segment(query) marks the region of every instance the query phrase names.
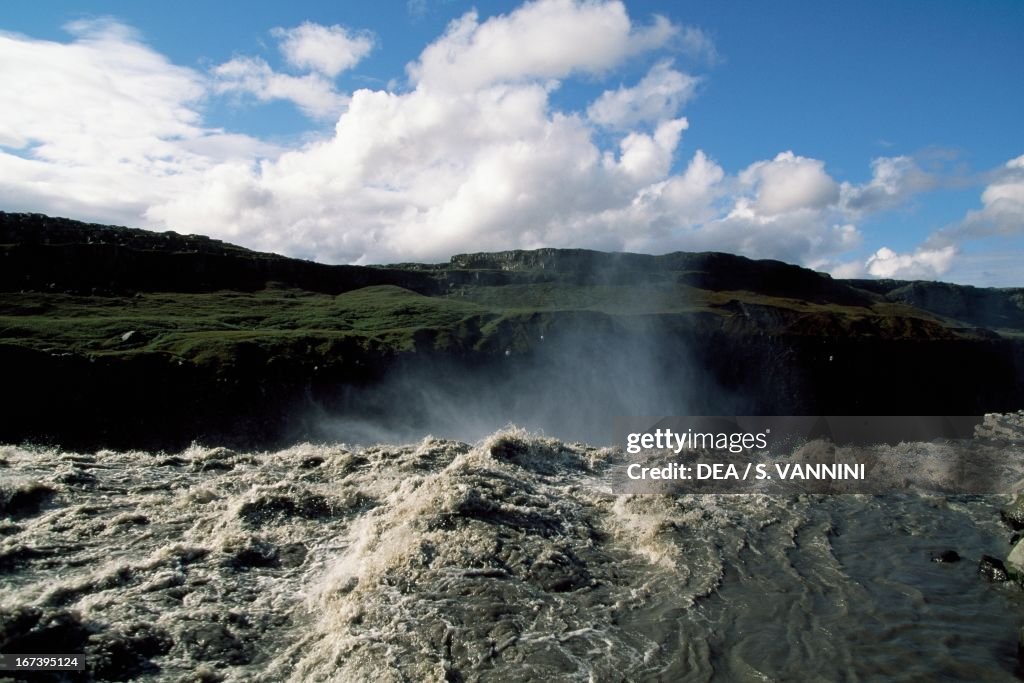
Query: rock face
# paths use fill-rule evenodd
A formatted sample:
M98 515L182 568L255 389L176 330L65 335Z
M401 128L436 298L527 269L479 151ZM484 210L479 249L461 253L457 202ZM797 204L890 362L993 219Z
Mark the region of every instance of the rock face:
M1011 529L1018 530L1024 529L1024 496L1018 496L1015 500L1000 511L1001 518Z
M86 224L31 214L0 214L0 363L6 390L0 393L0 442L29 440L78 447L182 448L195 439L242 447L264 447L284 441L331 437L316 431L325 415L369 421L396 415L431 429L430 406L461 401L450 413L491 401L491 429L523 417L514 411L535 402L534 394L557 398L546 412L587 412L595 426L618 414L748 414L875 414L974 415L1024 406L1024 343L1021 336L976 329L968 318L951 321L899 299L900 286L839 280L793 265L716 253L648 255L550 249L455 255L448 264L408 264L384 267L330 266L254 252L208 238ZM994 438L1010 428L994 419L985 434Z
M463 272L500 274L498 278L489 281L510 284L530 282L556 282L566 284L592 284L617 285L644 283L675 283L708 290L741 290L756 291L770 296L793 297L803 300L865 307L878 299L872 294L818 272L773 260L756 261L740 256L716 252L694 253L678 252L658 256L628 253L608 253L589 250L544 248L530 251L518 250L501 252L461 254L453 256L446 271L453 274Z
M982 288L938 282L917 281L911 282L892 280L850 280L851 284L860 288L881 294L888 300L908 304L950 318L970 323L979 327L1017 329L1024 327L1024 288Z
M90 224L36 214L0 213L0 291L48 291L81 294L151 292L155 291L200 292L224 289L251 291L262 289L270 283L284 282L306 290L335 294L363 287L388 283L398 283L415 291L435 291L438 285L432 278L416 271L342 265L331 266L250 250L203 236L152 232L138 229Z
M1006 570L1009 577L1024 583L1024 542L1018 542L1010 553L1005 563Z

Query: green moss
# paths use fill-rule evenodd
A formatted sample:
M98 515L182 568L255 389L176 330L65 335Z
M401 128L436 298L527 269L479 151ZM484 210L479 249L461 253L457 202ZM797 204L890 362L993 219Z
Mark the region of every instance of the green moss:
M551 282L494 286L461 286L442 296L427 296L393 285L370 286L334 296L275 285L257 292L216 291L205 293L143 293L127 296L91 296L41 292L0 293L0 341L46 352L91 355L163 354L201 365L230 365L243 362L248 354L261 358L334 355L353 345L387 351L489 349L514 344L523 329L543 332L553 315L586 313L623 318L634 316L670 315L686 317L709 314L718 319L757 317L760 330L801 334L948 335L950 324L914 307L878 301L867 307L820 303L743 291L707 291L680 284L584 285Z

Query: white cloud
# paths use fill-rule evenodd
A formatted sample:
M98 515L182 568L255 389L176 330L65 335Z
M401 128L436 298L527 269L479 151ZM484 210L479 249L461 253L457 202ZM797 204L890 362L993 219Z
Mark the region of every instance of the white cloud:
M867 275L864 260L854 260L846 262L831 265L827 270L832 277L842 279L852 279L863 278Z
M146 189L127 193L131 207L147 224L189 231L199 228L250 247L335 262L440 259L463 250L568 246L655 251L718 249L805 262L820 260L856 241L857 231L829 214L834 185L819 161L788 154L754 164L735 180L707 155L697 150L681 173L672 171L688 121L675 115L693 87L689 79L661 61L637 85L603 97L590 109L621 126L614 148L601 148L593 119L551 109L551 77L615 67L641 47L661 44L675 30L660 21L643 29L632 25L620 4L576 3L550 0L477 25L474 17L448 67L463 76L471 52L496 50L519 29L538 38L553 28L543 20L557 18L563 26L594 26L605 20L605 34L591 33L582 52L561 52L562 40L528 57L518 70L502 70L497 63L485 77L470 70L477 86L461 90L437 90L428 77L410 92L356 91L347 106L314 75L282 78L261 60L239 58L219 67L209 87L216 91L238 88L264 98L283 97L301 102L311 113L342 106L333 137L255 161L257 150L244 155L247 140L209 134L187 98L200 99L205 81L194 72L159 61L160 69L178 74L191 87L170 100L193 130L183 137L161 129L151 137L188 161L170 179L144 169L136 183ZM55 206L58 185L65 194L96 194L99 203L111 201L110 167L94 167L86 181L60 177L52 188L19 167L20 190L32 189ZM432 75L444 70L431 60L438 46L452 41L452 29L425 50L421 62ZM118 130L98 132L96 140L117 139ZM154 57L148 49L123 36L118 38ZM15 166L35 162L9 157ZM55 108L75 111L67 101Z
M934 279L949 271L957 251L952 245L937 249L918 249L912 253L899 254L886 247L879 248L867 261L864 267L871 276L882 278L907 279Z
M698 81L661 59L636 85L604 91L581 113L555 108L550 97L559 80L583 72L589 83L624 64L641 50L671 50L673 42L691 40L708 55L711 48L661 18L637 27L620 3L541 0L481 23L472 12L456 21L409 68L411 90L338 92L329 76L346 68L336 53L318 49L289 56L292 66L311 69L304 75L281 74L260 58L237 57L207 75L169 63L128 28L112 22L81 24L67 45L0 33L0 77L9 88L0 116L0 199L5 207L211 234L249 247L331 262L377 262L445 259L455 252L549 246L641 251L722 250L837 270L891 277L945 272L957 249L928 245L909 255L881 249L866 262L850 263L849 254L863 241L856 222L872 212L890 209L930 185L931 179L905 156L874 160L871 180L862 185L836 182L822 161L786 151L730 175L703 150L684 150L689 121L679 115ZM311 115L337 117L333 135L284 150L204 125L199 103L217 93L250 94L259 100L290 99ZM991 225L1020 209L1023 157L993 176L978 214ZM279 33L285 44L296 35Z
M674 117L684 104L694 96L699 79L675 70L667 60L656 64L636 86L606 91L587 108L588 118L598 124L617 129L628 129L641 124L663 121Z
M368 32L353 32L340 25L325 26L309 22L305 22L299 26L292 28L276 28L271 31L272 35L280 40L280 48L288 63L297 68L313 70L331 78L335 77L343 71L350 69L370 53L375 43L373 35Z
M607 154L605 160L605 167L614 171L621 171L631 178L641 182L650 183L661 179L669 172L673 156L683 131L689 126L685 118L661 122L653 135L639 132L631 132L623 138L620 144L620 154L618 160Z
M788 151L779 154L771 161L756 162L740 173L739 179L742 184L755 190L755 199L750 208L759 215L771 216L802 209L820 209L834 204L839 199L839 186L825 171L823 161L798 156Z
M200 117L192 105L204 96L203 82L193 71L170 64L165 58L143 45L129 28L108 20L68 24L76 40L70 44L36 40L0 33L0 76L5 88L5 104L0 110L0 144L15 149L33 148L34 155L55 162L83 164L105 159L114 160L142 152L155 157L169 151L160 138L196 136L200 131Z
M696 27L688 26L683 28L678 32L676 41L683 52L695 58L701 58L712 64L718 63L721 59L713 40L703 31Z
M953 225L932 233L925 242L912 253L898 253L887 247L880 248L864 262L851 261L832 266L831 271L835 277L860 277L867 276L902 279L929 279L949 274L962 282L970 282L983 286L1005 286L1020 283L1020 277L1013 268L1007 269L1007 264L1013 263L1020 246L1003 245L1004 251L963 253L962 248L967 242L994 236L1012 237L1024 234L1024 155L1011 160L990 175L990 181L981 194L982 208L968 212L964 219ZM871 210L881 210L900 203L917 192L928 190L937 185L937 179L921 170L907 157L878 158L872 163L873 177L867 184L856 187L843 183L841 204L850 215L857 216Z
M223 94L251 95L259 101L286 100L292 102L309 117L320 119L335 119L349 103L349 96L337 90L334 80L341 72L354 66L371 51L374 45L374 37L368 32L353 32L339 25L327 26L306 22L294 28L273 28L271 34L280 41L279 47L288 64L307 73L296 75L275 71L263 58L238 56L212 69L214 93Z
M264 102L278 99L292 101L306 114L314 118L330 118L338 116L344 109L349 100L348 96L337 91L331 81L318 73L313 73L297 76L275 72L262 58L237 57L213 69L215 92L222 94L229 93L248 94Z
M906 156L876 158L871 162L872 178L867 184L856 186L843 182L841 189L843 207L851 213L858 215L893 208L900 205L913 195L931 189L935 186L935 179L918 167L914 160Z
M1024 235L1024 155L1010 160L993 173L990 181L981 194L982 208L968 212L961 223L936 233L930 240L930 244L958 243L967 239L975 239L993 236L1009 236Z
M137 223L147 207L191 189L190 180L217 163L275 153L272 146L246 136L204 127L197 106L206 93L204 77L189 69L177 66L142 43L135 31L110 19L75 22L64 27L74 36L70 44L39 40L0 32L0 80L5 86L5 103L0 109L0 201L7 210L43 211L120 223Z
M652 26L634 27L622 2L585 2L577 0L538 0L524 5L509 14L493 17L480 24L475 10L450 23L444 35L425 49L418 60L406 68L414 84L431 89L451 91L471 91L497 83L520 81L524 79L559 79L577 72L600 73L612 68L630 55L662 47L679 29L662 17L656 17Z

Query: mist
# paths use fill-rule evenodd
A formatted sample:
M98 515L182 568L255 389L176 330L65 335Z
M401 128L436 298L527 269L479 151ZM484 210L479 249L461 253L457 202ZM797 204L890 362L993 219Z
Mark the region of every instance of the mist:
M348 443L409 442L431 435L473 442L509 424L563 440L600 444L613 443L612 420L617 416L656 415L684 415L696 410L734 415L746 403L719 386L675 335L668 335L653 317L632 317L625 320L596 315L562 323L558 330L525 329L524 338L482 361L421 354L392 365L378 384L342 388L336 408L317 406L306 420L317 438Z

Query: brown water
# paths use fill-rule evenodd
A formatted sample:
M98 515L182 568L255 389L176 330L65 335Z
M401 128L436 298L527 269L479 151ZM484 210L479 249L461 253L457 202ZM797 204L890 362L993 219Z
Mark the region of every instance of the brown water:
M1024 620L1024 599L1013 585L987 583L976 572L982 553L1005 557L1011 547L997 511L1007 497L753 495L614 495L605 484L611 451L512 432L498 433L475 445L429 438L408 446L298 446L278 452L244 453L198 446L176 454L104 451L88 454L0 446L0 497L7 514L0 526L0 636L6 651L86 652L90 671L67 680L605 681L1014 680L1017 629ZM951 548L964 557L958 564L932 563L931 556Z

